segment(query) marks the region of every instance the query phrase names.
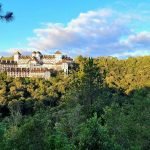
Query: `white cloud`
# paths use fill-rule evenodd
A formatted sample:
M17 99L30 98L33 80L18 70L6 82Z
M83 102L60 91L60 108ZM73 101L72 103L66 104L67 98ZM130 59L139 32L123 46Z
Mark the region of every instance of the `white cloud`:
M66 26L62 24L58 23L54 24L55 23L48 23L45 27L34 30L35 36L28 39L29 41L29 46L42 51L43 50L47 51L51 49L62 49L63 51L72 55L77 55L81 54L94 56L107 55L113 55L117 54L118 56L121 54L129 55L140 54L143 50L149 53L150 47L150 36L149 32L143 32L135 34L129 26L130 22L134 21L134 19L138 20L138 15L123 15L113 11L109 9L101 9L103 10L90 11L86 13L82 13L76 18L70 21ZM127 52L132 49L136 50L134 53Z
M136 50L134 51L129 51L121 53L115 54L114 54L111 56L122 58L132 57L139 56L143 56L150 55L150 51L148 50Z
M136 48L141 47L144 49L145 48L150 49L150 32L148 32L144 31L146 32L142 32L132 35L131 34L125 42L127 44L132 46L132 48Z

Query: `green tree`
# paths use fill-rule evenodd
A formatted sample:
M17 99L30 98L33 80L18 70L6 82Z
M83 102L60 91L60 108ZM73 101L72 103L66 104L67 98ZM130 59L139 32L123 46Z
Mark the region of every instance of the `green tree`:
M70 89L69 89L64 97L65 101L67 101L69 100L71 104L70 105L74 106L79 103L84 106L83 109L83 110L85 114L90 116L91 115L90 108L96 100L100 94L101 84L102 86L102 81L99 68L97 66L92 58L85 58L82 66L80 66L80 67L76 74L74 75L72 79L73 81L71 85L70 84Z
M78 136L79 144L79 149L82 150L88 149L89 150L94 150L98 149L107 150L114 149L114 146L109 137L108 134L107 128L106 128L102 126L101 125L101 121L97 116L95 113L94 117L91 118L86 122L82 124L81 123L80 131Z
M115 104L110 107L106 108L105 111L104 119L110 135L116 144L120 146L120 150L121 149L146 150L150 149L149 145L150 137L150 128L149 130L150 122L149 123L150 115L150 93L148 89L143 89L139 91L136 91L132 97L130 98L131 102L127 104L125 104L122 108Z
M6 14L2 15L0 15L0 19L2 20L6 20L7 22L12 21L13 17L14 19L13 15L13 12L7 12ZM2 4L0 4L0 14L2 11Z

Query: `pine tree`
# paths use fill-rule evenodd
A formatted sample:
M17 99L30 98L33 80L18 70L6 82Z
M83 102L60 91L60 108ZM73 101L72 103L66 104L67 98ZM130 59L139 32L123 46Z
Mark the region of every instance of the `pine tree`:
M13 20L14 16L13 18L13 12L6 12L6 14L2 15L0 14L0 20L4 20L8 22ZM2 12L2 4L0 4L0 13Z

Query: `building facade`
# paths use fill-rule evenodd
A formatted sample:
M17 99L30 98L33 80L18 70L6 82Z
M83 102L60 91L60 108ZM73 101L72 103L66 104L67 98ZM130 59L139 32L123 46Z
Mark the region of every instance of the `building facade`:
M73 63L73 59L65 55L61 55L63 54L59 51L57 51L52 55L42 55L42 53L38 51L36 52L32 52L31 56L27 56L23 55L18 51L14 54L13 59L13 60L2 59L1 57L0 62L0 72L7 72L7 75L11 77L33 77L46 78L46 79L50 77L52 71L64 71L65 74L68 74L69 68Z

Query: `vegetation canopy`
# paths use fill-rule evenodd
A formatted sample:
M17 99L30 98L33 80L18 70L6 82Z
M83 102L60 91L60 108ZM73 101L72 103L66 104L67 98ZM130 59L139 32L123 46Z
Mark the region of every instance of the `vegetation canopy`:
M10 78L4 73L0 73L0 150L25 150L29 149L34 150L98 150L150 150L150 117L150 56L130 58L123 60L108 57L90 58L80 56L75 59L76 67L72 69L70 74L66 76L61 72L47 80L38 78Z

